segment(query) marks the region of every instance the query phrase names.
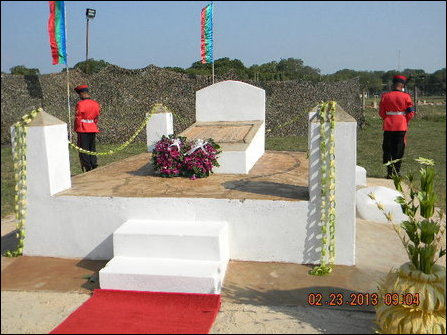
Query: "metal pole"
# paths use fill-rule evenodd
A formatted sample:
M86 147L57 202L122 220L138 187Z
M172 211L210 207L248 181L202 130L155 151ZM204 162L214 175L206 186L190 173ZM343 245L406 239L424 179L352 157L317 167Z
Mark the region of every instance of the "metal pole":
M67 95L68 113L68 127L69 141L72 142L72 130L71 117L70 103L70 99L69 80L69 71L68 64L66 64L67 80Z
M211 4L212 8L212 32L213 49L212 48L213 53L212 57L213 61L212 66L212 82L214 85L214 61L215 63L214 54L214 3L212 0Z
M89 18L87 17L86 34L86 71L88 74L88 56L89 40Z
M214 85L214 61L213 59L212 68L212 82Z
M66 60L65 58L66 63L67 81L67 95L68 115L68 124L67 128L69 136L69 141L72 142L72 133L71 128L72 130L71 119L70 100L69 77L69 71L68 60L68 56L67 47L66 49ZM64 5L65 28L65 32L66 42L68 37L67 32L67 27L66 12L66 8Z
M365 108L365 90L362 90L362 107L364 111Z
M414 100L414 105L417 111L418 103L418 89L416 84L415 82L414 91L414 96L415 102Z

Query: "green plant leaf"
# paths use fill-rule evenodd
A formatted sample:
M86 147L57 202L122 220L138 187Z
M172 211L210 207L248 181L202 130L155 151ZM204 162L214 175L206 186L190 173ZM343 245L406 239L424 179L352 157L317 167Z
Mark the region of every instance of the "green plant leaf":
M438 223L434 221L429 221L425 220L419 223L419 227L421 232L421 242L425 243L426 244L431 244L434 240L436 235L439 231L440 228Z
M420 242L420 238L418 232L418 228L415 222L411 221L403 221L400 226L406 233L409 238L410 241L416 246L418 246Z

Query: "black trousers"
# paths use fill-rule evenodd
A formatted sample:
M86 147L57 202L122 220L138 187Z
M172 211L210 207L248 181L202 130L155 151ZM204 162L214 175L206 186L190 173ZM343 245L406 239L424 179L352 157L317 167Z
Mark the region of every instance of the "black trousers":
M400 159L404 156L405 144L405 139L406 131L384 131L382 148L383 150L383 164L393 160ZM391 176L394 172L395 168L396 173L400 173L401 161L395 163L388 166L387 171L388 176Z
M78 133L78 140L77 145L81 148L90 151L96 152L96 133ZM80 162L82 167L87 171L94 169L98 166L97 163L97 155L91 155L83 153L79 153Z

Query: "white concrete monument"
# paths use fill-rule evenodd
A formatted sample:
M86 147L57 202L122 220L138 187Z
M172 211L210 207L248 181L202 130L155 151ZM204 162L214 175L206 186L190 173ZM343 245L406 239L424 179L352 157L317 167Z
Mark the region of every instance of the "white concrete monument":
M335 114L335 161L336 169L335 173L336 185L336 248L336 264L355 265L355 243L356 225L355 212L356 178L356 136L357 124L354 118L348 114L337 104ZM316 112L315 107L309 115L309 133L308 137L309 147L309 211L308 216L309 220L308 225L315 228L315 245L318 245L317 238L321 228L316 226L320 219L320 214L319 210L321 202L320 139L320 124L318 120L315 116Z
M173 134L173 118L172 113L163 106L159 105L156 110L149 120L146 126L147 146L148 152L152 152L154 148L156 143L160 140L163 135L167 136Z
M202 139L213 138L221 147L222 152L218 159L220 166L214 170L215 173L230 174L247 174L260 157L264 154L265 148L265 90L239 81L230 80L217 83L202 89L196 92L196 122L181 134L189 139Z

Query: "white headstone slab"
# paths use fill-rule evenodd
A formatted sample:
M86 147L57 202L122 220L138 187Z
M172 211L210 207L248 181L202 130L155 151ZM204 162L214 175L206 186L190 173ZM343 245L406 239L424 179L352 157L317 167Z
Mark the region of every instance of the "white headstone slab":
M393 223L398 224L408 219L408 217L403 213L399 204L395 202L396 197L402 196L401 193L396 190L381 186L374 187L363 188L357 191L356 202L357 213L359 217L365 220L383 223L387 223L388 222L384 214L385 213L391 212ZM381 203L384 209L384 212L378 208L376 202ZM375 200L371 199L367 194L374 193Z
M204 88L196 92L196 122L225 121L237 121L260 120L265 120L265 90L239 81L228 81L219 82Z

